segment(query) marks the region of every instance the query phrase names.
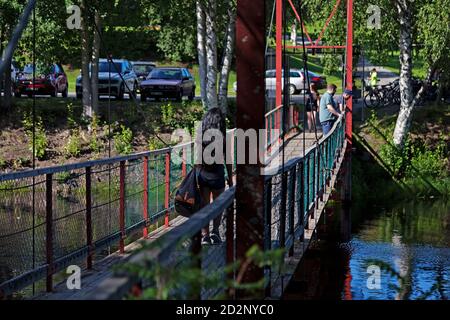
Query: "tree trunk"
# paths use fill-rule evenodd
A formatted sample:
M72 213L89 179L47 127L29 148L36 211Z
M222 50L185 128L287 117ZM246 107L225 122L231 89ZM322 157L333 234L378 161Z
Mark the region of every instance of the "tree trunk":
M400 25L400 40L399 44L400 50L400 85L401 105L394 132L393 141L398 148L402 148L405 142L409 130L409 126L411 122L413 108L412 104L413 100L413 94L411 82L412 72L412 11L412 3L408 0L398 0L396 3L399 15Z
M218 107L217 84L217 76L218 72L217 67L217 37L216 22L217 4L216 0L208 0L206 6L206 10L205 14L206 18L206 32L207 74L207 81L206 90L207 104L208 102L207 108L210 109Z
M101 32L101 21L98 7L95 12L94 38L93 39L92 62L91 78L92 100L92 108L94 113L98 115L99 106L98 83L99 60L101 43L100 36L99 32Z
M2 110L3 106L3 100L1 96L1 93L3 89L3 85L4 83L3 81L4 77L4 73L0 74L0 110ZM0 54L3 55L3 51L4 33L4 26L3 24L0 30ZM1 60L3 60L3 56L2 55Z
M199 67L200 89L201 98L204 109L206 109L208 104L207 102L206 87L207 83L206 72L207 67L206 60L206 46L205 48L206 26L205 8L203 0L197 0L196 4L197 24L197 46Z
M81 31L82 53L82 66L81 70L82 80L82 94L83 116L90 118L92 117L91 90L91 83L90 79L89 68L91 49L89 33L88 10L87 12L86 0L81 0L81 10L82 14L81 25Z
M229 20L227 29L227 33L224 52L219 85L219 102L222 112L226 115L228 111L228 90L229 76L231 69L232 62L234 53L235 37L236 15L236 9L231 1L230 6L228 10L228 14Z
M4 110L9 110L11 107L11 90L12 86L11 75L11 66L12 60L11 58L8 62L9 68L5 71L4 76L4 89L3 106Z

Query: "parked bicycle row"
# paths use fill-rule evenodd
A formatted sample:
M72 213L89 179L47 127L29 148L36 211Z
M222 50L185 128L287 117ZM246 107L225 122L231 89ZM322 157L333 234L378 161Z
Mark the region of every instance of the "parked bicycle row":
M371 108L380 108L387 107L393 105L400 105L401 101L400 92L400 83L399 79L397 79L385 85L370 86L366 86L365 89L367 93L364 98L364 103L366 107ZM425 94L419 102L419 104L423 103L426 101L434 101L437 96L437 85L433 84L427 89ZM412 84L413 95L416 96L423 84L421 80L417 79L413 79Z

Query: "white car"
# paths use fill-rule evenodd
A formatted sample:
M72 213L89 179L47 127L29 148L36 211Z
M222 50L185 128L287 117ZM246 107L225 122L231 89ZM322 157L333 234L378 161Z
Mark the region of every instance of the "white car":
M290 95L294 95L295 93L300 92L306 89L307 83L304 82L303 72L299 69L291 69L290 72L289 85L288 83L289 91ZM276 69L268 70L267 69L265 79L266 91L272 91L276 90ZM284 91L284 69L282 75L282 88Z

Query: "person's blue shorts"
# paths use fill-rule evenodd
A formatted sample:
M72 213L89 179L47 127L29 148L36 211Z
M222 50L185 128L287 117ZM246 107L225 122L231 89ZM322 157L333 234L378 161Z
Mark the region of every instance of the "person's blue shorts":
M330 121L321 122L323 133L324 136L328 134L331 130L333 126L335 121L334 120L330 120Z

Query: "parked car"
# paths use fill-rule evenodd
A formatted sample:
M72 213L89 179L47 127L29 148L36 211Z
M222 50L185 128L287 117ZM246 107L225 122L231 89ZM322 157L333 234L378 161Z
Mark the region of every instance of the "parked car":
M321 89L326 88L327 84L327 81L325 76L322 76L318 74L311 71L308 71L310 84L311 83L313 83L315 84L317 89ZM303 74L303 68L301 71L302 71Z
M290 94L293 95L300 91L304 90L306 86L304 83L303 72L298 69L291 69L290 72L289 84L288 85ZM276 69L267 70L265 80L266 87L266 91L272 91L276 90ZM284 69L282 75L282 90L284 90Z
M55 98L60 92L64 98L68 96L68 82L66 74L62 66L56 63L49 65L38 63L35 69L35 78L33 82L33 64L28 64L24 67L23 71L18 74L14 83L13 88L15 97L19 97L23 94L27 95L31 97L33 93L41 95L49 95Z
M120 100L123 99L125 92L130 96L135 96L139 85L137 76L133 69L131 64L128 60L122 59L113 60L113 63L106 59L99 59L99 71L98 75L99 79L98 87L99 95L110 95L115 97ZM78 75L76 83L76 97L81 100L82 97L82 75Z
M152 62L144 61L134 61L130 63L132 63L133 69L136 74L138 78L139 83L140 82L146 79L149 74L156 66L156 64Z
M301 69L290 69L289 88L289 94L293 95L306 89L308 81L304 82L304 71ZM319 90L327 86L326 77L322 76L308 70L309 78L309 83L315 83ZM272 91L276 90L276 70L266 70L266 91ZM282 72L282 88L284 91L284 69Z
M181 101L183 96L187 96L191 102L195 97L195 81L187 68L164 67L166 68L156 68L152 70L145 81L142 81L140 86L141 100L145 102L148 97L152 97L158 100L162 98L174 98L178 101Z

